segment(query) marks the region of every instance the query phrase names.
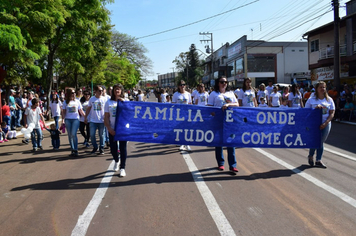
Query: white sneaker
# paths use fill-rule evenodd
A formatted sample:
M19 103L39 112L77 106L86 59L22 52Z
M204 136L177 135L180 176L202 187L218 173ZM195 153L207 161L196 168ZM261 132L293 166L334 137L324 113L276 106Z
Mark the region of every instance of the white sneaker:
M119 177L120 176L121 177L125 177L126 175L125 169L120 169Z
M190 152L191 151L192 151L189 145L186 145L186 150Z
M185 145L181 145L179 149L180 151L184 151L185 149Z
M119 162L115 162L113 169L115 172L119 170Z

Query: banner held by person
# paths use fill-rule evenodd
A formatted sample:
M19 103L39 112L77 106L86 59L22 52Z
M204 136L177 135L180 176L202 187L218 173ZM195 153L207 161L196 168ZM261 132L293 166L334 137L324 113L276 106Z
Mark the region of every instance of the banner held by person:
M184 145L211 146L248 147L277 148L318 148L320 145L320 132L319 128L321 121L321 111L317 109L297 109L259 108L238 108L223 110L219 108L188 105L142 102L118 102L118 106L116 118L115 140Z

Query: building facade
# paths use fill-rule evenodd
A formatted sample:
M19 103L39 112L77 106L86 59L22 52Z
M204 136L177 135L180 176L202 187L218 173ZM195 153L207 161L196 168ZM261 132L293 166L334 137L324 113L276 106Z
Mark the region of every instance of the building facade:
M170 73L169 73L158 75L158 86L162 88L172 88L176 87L175 80L178 76L178 73L176 72L172 72Z

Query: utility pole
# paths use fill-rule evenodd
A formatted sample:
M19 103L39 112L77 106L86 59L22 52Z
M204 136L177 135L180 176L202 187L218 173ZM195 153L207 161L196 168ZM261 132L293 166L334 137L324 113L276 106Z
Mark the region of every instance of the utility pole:
M215 79L214 78L214 59L213 42L213 33L205 32L201 32L198 34L206 36L209 35L210 35L210 39L205 40L201 40L199 41L204 42L206 43L211 42L211 53L210 51L211 55L211 80ZM210 48L207 48L207 53L209 53L208 49Z
M339 0L332 0L332 4L334 8L334 87L335 85L339 94L340 92L340 57L339 32L340 25L339 10Z

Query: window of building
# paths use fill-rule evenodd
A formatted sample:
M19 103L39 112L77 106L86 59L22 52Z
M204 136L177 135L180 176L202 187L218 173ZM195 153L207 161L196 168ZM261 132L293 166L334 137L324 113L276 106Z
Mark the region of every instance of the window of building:
M236 75L244 73L244 65L243 58L240 58L236 60L236 65L235 67Z
M311 52L314 52L319 51L319 39L311 41Z
M236 75L235 72L235 61L232 61L228 63L227 74L227 76L228 78Z
M266 56L252 55L248 55L247 68L249 73L250 72L275 72L275 56Z

